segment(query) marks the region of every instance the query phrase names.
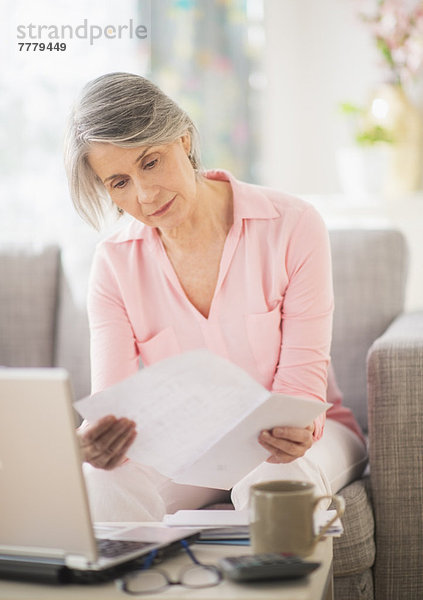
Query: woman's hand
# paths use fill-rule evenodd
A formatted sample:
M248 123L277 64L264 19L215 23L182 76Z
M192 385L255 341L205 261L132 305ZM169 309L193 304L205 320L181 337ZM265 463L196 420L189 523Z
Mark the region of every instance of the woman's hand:
M312 446L313 440L314 424L305 428L287 427L275 427L271 430L262 431L259 436L259 443L267 450L272 454L265 462L274 463L289 463L304 455L308 449Z
M101 419L94 424L79 428L77 432L83 455L83 459L95 467L110 470L121 464L125 460L127 451L137 435L134 422L126 418L119 418L109 415Z

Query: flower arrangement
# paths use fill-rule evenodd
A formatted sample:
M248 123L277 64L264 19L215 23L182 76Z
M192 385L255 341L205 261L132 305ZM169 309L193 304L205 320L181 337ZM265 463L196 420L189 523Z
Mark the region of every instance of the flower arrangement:
M418 74L423 65L423 0L354 0L358 5L358 15L361 20L368 24L375 39L377 47L381 52L385 66L388 67L391 77L391 82L402 85Z

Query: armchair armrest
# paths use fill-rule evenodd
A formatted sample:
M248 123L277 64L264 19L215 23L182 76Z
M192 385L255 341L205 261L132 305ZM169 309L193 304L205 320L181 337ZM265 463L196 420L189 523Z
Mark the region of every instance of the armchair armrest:
M375 341L369 351L367 360L368 382L369 440L370 477L376 528L376 559L374 569L376 600L423 598L423 389L423 312L400 315L391 325L382 336Z

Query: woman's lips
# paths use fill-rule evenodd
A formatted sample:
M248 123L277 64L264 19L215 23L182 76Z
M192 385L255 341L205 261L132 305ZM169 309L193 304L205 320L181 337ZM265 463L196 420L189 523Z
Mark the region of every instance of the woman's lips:
M166 213L173 203L175 199L176 195L175 197L165 204L163 206L153 213L152 212L149 216L151 217L160 216Z

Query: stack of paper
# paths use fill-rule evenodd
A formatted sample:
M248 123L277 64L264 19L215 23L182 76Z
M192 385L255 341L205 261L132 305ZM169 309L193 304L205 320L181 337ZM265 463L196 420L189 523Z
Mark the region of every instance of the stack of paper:
M233 510L180 510L172 514L164 515L163 523L169 526L202 528L209 527L231 527L238 528L241 526L248 526L249 519L248 510L237 511ZM336 510L316 510L314 514L314 523L315 533L318 533L336 514ZM342 521L338 518L324 535L335 537L342 535L343 531Z

